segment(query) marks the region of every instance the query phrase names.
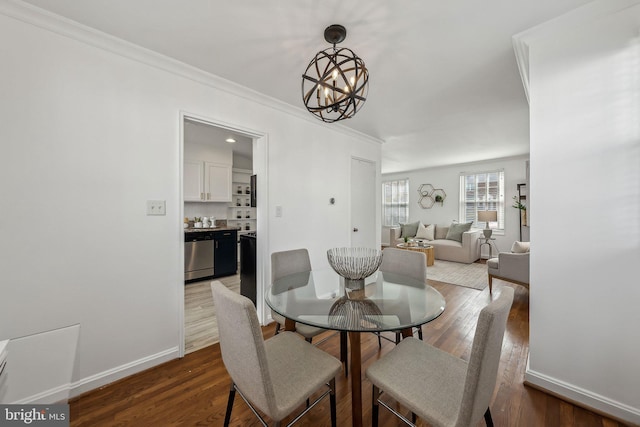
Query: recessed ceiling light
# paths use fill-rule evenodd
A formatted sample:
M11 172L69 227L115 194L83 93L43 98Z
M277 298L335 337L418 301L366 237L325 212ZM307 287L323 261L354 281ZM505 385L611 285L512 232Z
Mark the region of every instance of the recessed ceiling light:
M235 139L230 137L231 138L227 138L225 141L228 143L235 143L236 141Z

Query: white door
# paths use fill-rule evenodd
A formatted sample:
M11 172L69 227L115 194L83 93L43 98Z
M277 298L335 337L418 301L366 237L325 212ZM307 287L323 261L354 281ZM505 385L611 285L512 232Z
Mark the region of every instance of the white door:
M356 158L352 158L351 163L351 247L363 247L376 248L376 232L375 228L376 222L376 190L376 170L374 162Z

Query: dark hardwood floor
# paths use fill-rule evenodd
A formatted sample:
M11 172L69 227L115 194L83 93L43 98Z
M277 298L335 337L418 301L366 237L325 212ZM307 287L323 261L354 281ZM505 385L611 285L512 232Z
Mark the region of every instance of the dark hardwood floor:
M183 359L172 361L75 398L70 402L71 426L220 426L223 422L230 381L221 359L219 344L186 355ZM596 426L613 427L621 424L522 384L528 354L529 300L527 289L515 285L516 292L506 331L497 383L491 408L495 426ZM491 299L487 289L481 291L430 281L445 297L448 306L441 317L423 327L425 341L457 356L468 360L478 313ZM351 426L350 382L342 375L337 378L338 426ZM362 334L363 378L365 368L393 348L394 344L383 339L383 347L380 352L374 334ZM295 425L306 426L329 426L329 404L327 398ZM261 425L238 395L234 405L231 426L257 426ZM371 425L371 384L364 378L363 387L365 425ZM335 335L318 346L338 358L339 352L339 337ZM402 425L385 410L380 409L380 426L398 426ZM265 339L273 335L273 326L263 328ZM494 285L494 296L498 293L505 282L499 281ZM418 425L427 425L419 419Z

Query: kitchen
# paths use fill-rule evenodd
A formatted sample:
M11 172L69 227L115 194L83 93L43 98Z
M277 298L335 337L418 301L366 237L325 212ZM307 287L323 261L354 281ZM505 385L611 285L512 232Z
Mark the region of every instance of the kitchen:
M255 243L257 215L255 184L257 179L253 173L253 139L239 133L191 119L184 119L184 227L185 257L184 261L185 299L185 352L189 353L217 341L217 332L210 291L208 284L213 277L220 280L229 288L255 299Z

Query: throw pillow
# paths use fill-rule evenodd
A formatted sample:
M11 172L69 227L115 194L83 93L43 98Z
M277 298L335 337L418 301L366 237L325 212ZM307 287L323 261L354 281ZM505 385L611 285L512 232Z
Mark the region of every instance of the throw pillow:
M472 223L457 224L455 223L450 226L447 234L445 239L455 241L462 242L462 234L467 231L471 228Z
M435 225L434 224L428 225L419 224L418 230L417 231L416 238L420 239L433 240L434 240Z
M511 251L513 253L526 253L530 251L530 242L523 242L515 241L512 246Z
M445 239L447 235L449 228L450 227L446 226L437 225L435 231L435 239L438 240Z
M401 231L401 238L408 237L413 239L416 235L420 222L418 221L419 222L412 223L408 223L404 224L400 223Z

